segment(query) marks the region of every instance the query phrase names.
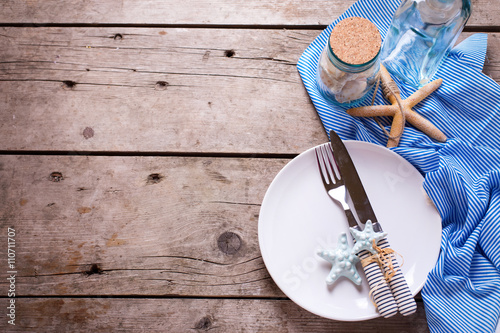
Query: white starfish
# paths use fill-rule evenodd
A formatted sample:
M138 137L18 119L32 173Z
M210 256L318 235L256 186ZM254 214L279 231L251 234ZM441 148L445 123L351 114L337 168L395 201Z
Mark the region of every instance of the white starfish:
M355 241L353 249L353 253L358 253L363 250L366 250L374 254L377 252L373 247L373 240L375 240L375 244L383 238L387 236L387 232L374 232L373 227L372 221L368 220L365 225L365 228L361 231L350 227L350 231Z
M332 250L319 250L317 253L318 255L332 264L331 270L326 279L327 284L332 284L340 277L344 276L350 279L354 284L361 285L361 278L358 273L355 266L359 259L348 245L346 233L342 233L339 237L336 249Z

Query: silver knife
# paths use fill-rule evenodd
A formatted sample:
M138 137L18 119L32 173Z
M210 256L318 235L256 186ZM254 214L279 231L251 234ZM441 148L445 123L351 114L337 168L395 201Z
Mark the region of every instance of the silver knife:
M374 231L379 233L383 231L381 226L377 219L352 160L344 144L338 135L332 130L330 133L330 142L333 150L333 154L338 166L340 173L344 179L345 185L348 191L356 213L364 229L364 224L369 220L372 222ZM400 313L405 316L415 313L417 306L397 261L393 255L392 262L395 273L389 281L389 284ZM385 236L377 245L381 248L389 248L389 244ZM367 251L362 251L366 256L370 256Z

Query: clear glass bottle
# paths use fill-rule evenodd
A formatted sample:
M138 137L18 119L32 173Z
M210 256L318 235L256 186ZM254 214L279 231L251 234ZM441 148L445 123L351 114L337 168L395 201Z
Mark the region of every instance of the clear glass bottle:
M392 20L390 28L383 44L380 57L382 62L391 74L416 87L421 87L430 81L447 53L455 43L471 14L471 0L403 0Z
M332 31L327 44L323 50L319 61L316 79L318 89L325 98L337 105L348 107L356 105L363 101L376 82L380 66L379 57L381 38L378 30L374 24L367 19L356 17L352 17L339 22Z

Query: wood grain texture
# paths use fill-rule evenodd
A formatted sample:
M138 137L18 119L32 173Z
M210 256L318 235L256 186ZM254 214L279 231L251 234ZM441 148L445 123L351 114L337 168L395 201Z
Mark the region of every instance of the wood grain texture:
M221 0L215 3L208 0L187 0L183 1L163 0L110 0L106 1L92 0L68 0L64 1L50 0L3 0L0 4L0 23L75 23L98 24L168 24L177 25L181 24L208 25L295 25L328 25L350 7L356 1L352 0L335 0L331 1L321 0L314 1L308 0L288 0L284 1L276 0L265 1ZM467 25L476 27L499 26L500 9L496 1L482 0L472 0L473 12Z
M16 327L0 319L0 332L286 332L428 332L421 296L417 296L418 309L416 315L358 322L338 322L317 317L288 300L271 279L259 251L257 226L261 202L271 181L291 157L328 139L298 75L296 64L303 51L323 29L347 9L355 0L215 1L128 0L0 0L0 150L8 153L0 156L0 243L0 267L7 267L7 228L16 229ZM495 1L473 0L473 12L461 40L474 31L486 31L489 37L484 73L500 83L500 8ZM0 272L0 307L6 310L8 282L5 269ZM90 152L110 156L90 156Z
M340 0L328 1L323 0L317 1L267 1L221 0L216 2L204 0L200 1L148 0L144 1L132 0L109 1L87 0L60 1L48 0L35 0L15 1L7 0L0 3L0 22L68 23L117 24L176 24L255 25L294 25L325 24L345 11L355 1L351 0L345 1Z
M289 161L285 159L242 159L220 158L167 157L26 156L0 156L0 223L1 239L6 244L7 227L16 229L17 296L66 295L167 295L239 297L243 296L278 297L284 296L273 283L264 265L258 245L257 228L260 206L267 187L278 172ZM7 247L0 247L0 267L7 267ZM0 286L7 286L7 279L1 279Z
M326 134L304 88L296 68L296 63L302 52L316 36L316 31L192 29L134 29L0 28L0 89L6 98L0 100L0 128L2 136L10 139L0 141L0 150L125 151L256 153L297 153L326 140ZM83 132L87 127L93 130L92 138L86 138Z
M354 333L369 332L380 333L393 332L420 333L429 332L422 303L418 304L417 314L406 317L398 315L388 319L376 319L359 322L343 322L324 319L307 312L288 300L202 299L120 299L98 298L85 299L75 298L51 298L47 299L18 299L17 319L15 328L7 324L5 320L0 321L0 331L7 332L119 332L253 332L293 333L306 332L325 333L329 332ZM5 305L5 300L1 300L0 305Z
M328 139L304 87L295 66L300 55L320 32L305 30L187 29L86 28L3 28L0 32L0 88L4 98L0 100L0 129L1 133L0 150L131 152L251 153L297 154ZM499 61L500 43L499 34L490 33L484 72L500 83Z

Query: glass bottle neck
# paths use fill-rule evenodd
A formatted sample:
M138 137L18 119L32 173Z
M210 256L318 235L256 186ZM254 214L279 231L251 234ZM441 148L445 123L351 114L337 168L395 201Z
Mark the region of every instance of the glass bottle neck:
M343 61L338 58L333 51L329 41L327 49L327 54L329 59L334 66L341 70L345 72L352 73L359 73L365 71L374 65L376 62L380 53L380 49L374 57L370 60L362 64L350 64Z

